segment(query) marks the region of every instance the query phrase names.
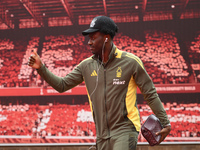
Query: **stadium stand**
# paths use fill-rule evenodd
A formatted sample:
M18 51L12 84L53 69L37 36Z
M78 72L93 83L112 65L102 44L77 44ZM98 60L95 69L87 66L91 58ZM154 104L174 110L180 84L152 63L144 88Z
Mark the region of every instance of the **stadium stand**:
M190 64L191 64L193 68L193 72L196 78L195 77L196 81L196 82L200 83L200 30L198 33L197 31L197 35L194 39L190 44L190 48L188 50L190 60Z
M23 105L12 105L11 103L8 105L0 105L0 135L9 136L9 135L30 136L33 138L45 138L49 136L61 137L64 136L96 136L95 127L90 109L89 104L87 103L80 105L57 104L55 105L51 103L47 105L38 105L40 104L32 105L25 104ZM200 137L200 133L198 129L200 128L200 115L199 117L200 109L200 104L196 103L182 104L178 104L176 102L163 104L166 110L172 125L172 130L170 133L169 137ZM143 123L152 112L148 105L144 104L138 104L139 109L141 118L141 123ZM140 134L139 139L140 141L144 140Z
M27 66L28 58L33 50L36 50L40 54L42 59L50 71L59 76L64 76L68 73L79 63L84 59L92 55L88 48L86 40L84 36L79 34L75 35L46 35L42 41L41 49L39 45L41 38L32 36L28 38L10 39L0 39L0 55L2 56L0 59L0 88L11 87L37 87L46 86L45 82L38 75L36 71ZM199 66L199 50L200 36L199 32L193 41L192 41L188 51L190 60L188 63L181 54L181 50L175 34L173 31L148 30L144 32L146 41L144 42L120 33L114 38L114 42L120 49L134 54L141 58L147 71L155 84L170 84L191 83L189 76L190 72L187 65L195 65ZM197 82L200 82L200 69L192 70Z
M2 39L4 40L0 40L0 44L1 66L0 81L1 87L16 87L23 86L28 87L28 82L22 79L20 79L19 80L18 75L20 71L20 67L22 63L23 57L26 50L27 41L23 39L12 41L9 39Z
M157 30L153 30L149 31L145 31L145 33L146 43L134 39L134 40L127 36L120 34L119 33L115 39L116 45L123 50L132 53L141 58L147 71L155 84L160 84L173 83L171 84L180 83L188 83L188 67L183 57L180 53L180 48L177 42L174 32L165 32Z
M68 73L72 71L73 69L80 61L89 56L89 53L86 53L85 48L84 44L83 46L84 37L79 35L75 37L76 36L71 36L61 35L59 36L47 36L45 37L45 41L43 44L44 46L42 50L42 56L41 58L50 71L59 76L64 76Z
M35 50L37 51L38 49L39 39L41 38L37 37L31 37L31 38L27 46L26 52L24 56L23 57L22 63L21 66L20 73L18 74L18 78L19 80L23 79L28 81L28 83L31 79L31 81L35 81L36 84L36 80L37 80L34 75L33 71L31 67L27 67L27 65L28 59L34 49ZM33 74L31 77L30 75L33 73Z

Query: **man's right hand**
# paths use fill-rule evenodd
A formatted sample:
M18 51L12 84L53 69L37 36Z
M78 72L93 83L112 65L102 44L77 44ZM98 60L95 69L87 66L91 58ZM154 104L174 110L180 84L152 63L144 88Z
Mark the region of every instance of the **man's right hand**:
M39 56L35 50L34 49L33 54L31 54L30 58L29 56L28 64L29 66L35 69L37 69L41 68L43 64Z

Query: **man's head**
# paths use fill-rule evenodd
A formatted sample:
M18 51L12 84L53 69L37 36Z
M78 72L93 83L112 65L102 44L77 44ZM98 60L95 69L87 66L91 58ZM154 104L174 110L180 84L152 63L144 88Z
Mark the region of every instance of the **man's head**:
M98 16L94 18L91 23L89 29L86 30L81 33L84 35L84 36L94 32L97 32L98 31L106 35L108 35L108 33L113 40L113 36L114 37L116 32L118 32L118 28L117 26L112 19L106 16Z

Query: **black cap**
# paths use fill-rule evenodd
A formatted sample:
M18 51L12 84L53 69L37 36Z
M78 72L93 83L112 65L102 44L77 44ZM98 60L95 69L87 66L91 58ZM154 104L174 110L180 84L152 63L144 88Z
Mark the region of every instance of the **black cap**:
M94 18L90 24L90 25L89 29L86 30L81 33L84 35L84 36L94 32L98 32L97 31L101 32L105 34L111 34L111 33L115 35L115 32L119 31L118 30L118 28L114 21L110 18L106 16L98 16Z

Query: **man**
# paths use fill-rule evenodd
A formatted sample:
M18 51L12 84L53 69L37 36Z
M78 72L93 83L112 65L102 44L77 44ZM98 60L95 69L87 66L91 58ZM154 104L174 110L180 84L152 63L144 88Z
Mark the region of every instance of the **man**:
M161 136L161 143L169 133L171 129L170 123L168 119L165 111L154 86L143 65L142 61L135 55L120 50L114 45L113 40L115 34L118 30L118 28L114 21L108 17L104 16L97 16L91 21L90 28L82 32L83 35L89 35L89 39L88 43L91 51L94 55L84 60L70 73L63 77L58 77L51 73L40 60L40 58L36 52L30 56L28 65L36 69L40 75L42 77L55 89L60 92L63 92L72 88L84 81L86 85L89 100L96 128L96 134L97 138L96 143L97 150L136 150L137 140L138 142L138 136L141 126L139 112L137 107L136 96L137 86L139 87L145 99L155 114L160 120L164 128L156 134Z

